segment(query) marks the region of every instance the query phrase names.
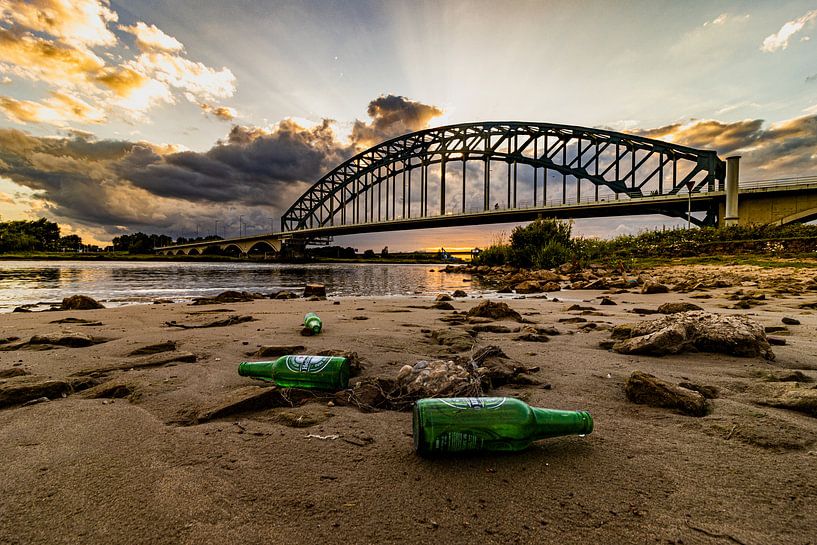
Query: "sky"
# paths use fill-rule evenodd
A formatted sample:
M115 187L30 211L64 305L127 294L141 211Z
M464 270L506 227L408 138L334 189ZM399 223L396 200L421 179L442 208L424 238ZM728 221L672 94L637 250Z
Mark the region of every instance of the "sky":
M351 156L387 138L428 127L483 120L539 121L619 130L742 157L741 179L748 180L817 175L817 1L534 1L334 1L166 0L0 0L0 219L48 218L87 241L106 244L114 236L137 231L183 236L239 234L239 221L250 234L278 226L281 213L321 176ZM335 238L338 244L389 250L481 246L508 233L513 224ZM577 220L574 233L602 237L684 222L660 216Z

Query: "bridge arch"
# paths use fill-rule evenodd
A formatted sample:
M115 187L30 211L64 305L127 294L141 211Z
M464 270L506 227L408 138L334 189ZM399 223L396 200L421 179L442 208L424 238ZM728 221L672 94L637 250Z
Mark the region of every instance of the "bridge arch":
M289 231L327 226L350 225L488 211L494 208L524 208L593 200L624 199L723 190L725 165L712 150L700 150L643 137L599 129L544 123L510 122L481 122L455 125L423 130L386 141L360 153L335 168L319 180L293 204L282 217L282 230ZM460 175L453 182L449 172ZM491 175L495 167L501 179Z
M224 254L228 255L241 256L244 252L242 247L235 243L224 245L220 246Z
M275 248L270 242L262 240L252 244L247 251L247 254L262 253L278 253L278 249Z

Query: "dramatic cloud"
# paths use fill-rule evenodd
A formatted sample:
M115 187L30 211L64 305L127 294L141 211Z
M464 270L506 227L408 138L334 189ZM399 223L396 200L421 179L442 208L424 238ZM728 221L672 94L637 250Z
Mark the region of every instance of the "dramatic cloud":
M383 95L369 103L367 113L372 119L371 123L366 123L357 119L352 128L351 138L355 146L360 149L367 148L383 141L409 132L413 132L428 127L431 119L443 115L443 111L436 107L411 100L403 96Z
M73 96L79 103L94 104L94 108L58 108L50 101L38 102L3 96L4 112L14 121L20 123L45 123L61 126L71 123L97 123L113 116L128 121L147 121L146 112L159 105L176 103L180 97L194 104L209 103L211 114L224 118L231 112L231 108L214 102L232 97L236 90L235 76L227 67L217 69L185 57L183 44L154 25L139 22L118 29L132 35L139 52L130 58L122 58L129 53L110 28L118 19L107 0L38 0L27 2L16 0L0 0L0 74L7 73L47 86L46 92L54 96Z
M684 124L674 124L652 129L629 131L646 137L653 138L695 148L716 150L722 155L730 155L752 143L762 132L763 120L748 120L731 123L726 123L714 120L702 120Z
M159 231L188 236L201 225L214 226L215 222L237 236L238 216L243 215L245 224L256 230L269 229L271 218L277 219L312 183L373 140L387 138L400 131L423 129L442 110L399 97L381 97L369 103L370 122L358 121L348 143L339 140L329 120L308 128L288 119L268 128L235 125L225 137L206 152L185 151L149 143L94 139L88 132L72 130L59 137L37 137L20 130L0 129L0 176L26 189L38 213L81 229L93 230L101 241L128 230ZM717 150L721 156L742 154L742 179L753 179L813 174L817 148L817 115L809 115L769 125L758 119L727 123L715 120L701 120L630 132L684 145ZM478 185L482 182L477 172L469 182ZM449 206L458 209L461 204L453 196ZM21 105L0 102L0 107L8 109ZM40 115L31 105L27 115Z
M780 50L787 49L790 38L795 34L801 31L805 25L817 19L817 10L812 10L798 18L784 23L778 32L770 35L765 38L760 48L762 51L771 53Z
M238 214L244 216L245 224L269 228L271 216L277 218L305 191L324 174L352 155L361 144L360 135L346 143L339 141L328 119L312 127L304 127L292 120L283 120L271 128L234 126L224 139L205 152L181 151L144 142L97 140L88 132L72 130L62 137L36 137L20 130L0 129L0 175L34 192L39 212L76 228L97 229L97 238L102 240L126 230L173 231L188 235L200 224L212 225L217 220L229 229L236 230ZM388 136L400 131L426 129L428 120L441 113L439 109L401 98L395 102L382 96L370 104L371 123L357 122L358 130ZM202 107L212 115L235 115L204 103ZM30 105L32 117L39 111Z
M185 152L162 155L146 148L137 149L117 165L118 175L158 196L182 199L189 201L220 203L228 202L280 208L290 203L314 181L350 154L349 150L338 143L328 121L310 129L304 128L287 119L270 131L256 128L234 127L225 141L218 144L205 153Z

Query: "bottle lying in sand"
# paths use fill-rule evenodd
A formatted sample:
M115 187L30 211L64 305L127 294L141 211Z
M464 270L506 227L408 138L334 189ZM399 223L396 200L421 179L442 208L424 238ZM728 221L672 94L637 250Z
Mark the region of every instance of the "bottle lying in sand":
M269 380L282 387L328 390L338 390L347 388L350 374L350 366L347 358L330 356L290 355L285 355L273 361L241 362L238 367L239 375Z
M322 322L318 315L313 312L308 312L304 318L302 334L307 335L316 335L320 333L322 329Z
M495 397L476 398L432 398L419 400L413 408L413 434L415 451L421 455L470 451L517 451L525 449L532 441L557 436L590 434L593 428L593 419L587 411L569 411L534 408L515 398Z

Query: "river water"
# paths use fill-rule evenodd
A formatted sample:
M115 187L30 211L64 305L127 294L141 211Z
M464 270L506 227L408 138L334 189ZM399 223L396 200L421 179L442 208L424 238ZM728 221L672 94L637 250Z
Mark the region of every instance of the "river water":
M17 306L39 304L42 308L75 294L87 295L110 306L153 302L158 299L167 299L179 302L188 301L195 297L214 295L229 290L269 293L282 289L300 290L308 282L324 283L330 296L388 296L417 294L430 295L462 288L470 293L481 292L463 279L470 279L470 275L442 273L440 265L348 264L299 264L177 262L97 262L75 261L0 261L0 312L9 312Z

